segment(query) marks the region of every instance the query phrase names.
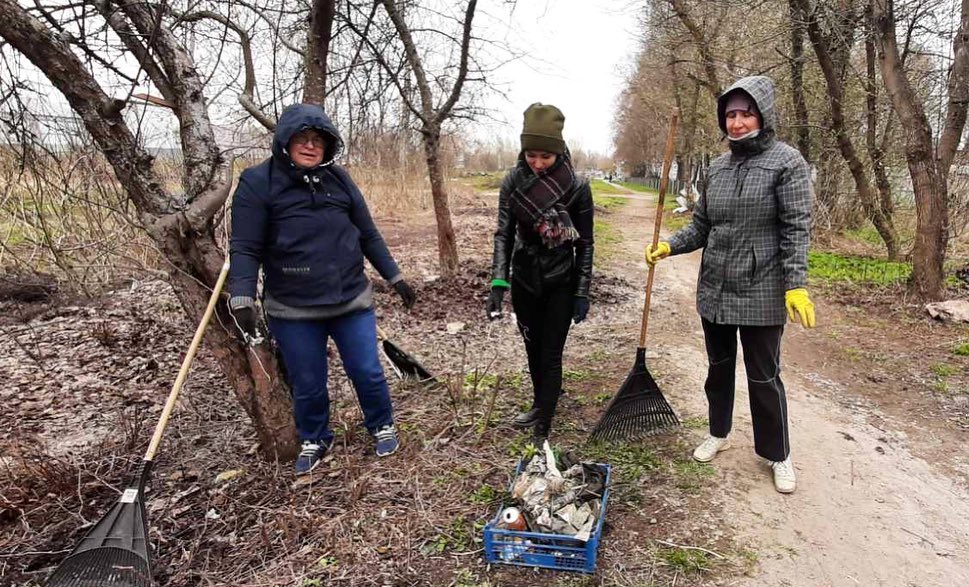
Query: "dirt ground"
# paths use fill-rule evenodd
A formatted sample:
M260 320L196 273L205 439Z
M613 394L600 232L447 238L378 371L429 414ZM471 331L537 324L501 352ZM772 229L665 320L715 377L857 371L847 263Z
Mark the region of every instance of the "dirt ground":
M646 269L641 257L652 223L652 199L633 195L624 206L596 212L611 232L599 245L591 318L573 329L566 352L565 391L552 438L560 448L615 466L616 478L594 576L485 565L480 529L496 512L526 436L506 425L531 394L520 340L510 316L492 324L484 320L495 198L486 192L455 204L455 218L463 266L454 280L438 279L431 218L377 221L419 295L417 307L405 313L385 286L376 287L379 320L394 342L414 354L445 383L432 389L395 382L393 393L404 446L390 460L373 458L350 387L335 367L331 385L338 445L318 475L296 482L287 463L264 463L255 455L253 434L208 353L200 353L162 448L148 500L157 582L166 585L354 585L555 586L629 585L947 586L969 584L969 483L967 357L953 355L950 348L969 339L969 329L932 322L919 307L892 300L892 292L836 287L814 289L819 325L813 332L790 325L784 339L784 380L788 391L792 452L798 475L798 492L785 496L773 491L768 468L755 457L743 376L739 375L733 447L709 465L693 464L688 452L706 433L705 358L693 297L699 254L666 259L657 269L647 347L649 368L685 424L674 432L625 446L588 446L585 439L635 358ZM116 497L144 448L192 331L164 282L142 282L89 302L30 308L19 320L17 306L4 306L0 385L0 585L38 585Z

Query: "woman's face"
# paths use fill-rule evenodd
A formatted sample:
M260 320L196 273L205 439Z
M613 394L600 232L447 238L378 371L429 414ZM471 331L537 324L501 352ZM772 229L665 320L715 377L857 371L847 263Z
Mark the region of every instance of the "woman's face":
M526 150L525 153L525 158L526 162L532 171L537 174L551 167L557 161L557 155L546 151Z
M293 135L288 144L288 151L294 164L302 168L312 168L322 163L326 146L326 139L320 132L310 129L306 129Z
M726 126L728 135L733 138L738 138L756 130L760 130L760 121L758 117L755 113L741 110L734 110L726 114Z

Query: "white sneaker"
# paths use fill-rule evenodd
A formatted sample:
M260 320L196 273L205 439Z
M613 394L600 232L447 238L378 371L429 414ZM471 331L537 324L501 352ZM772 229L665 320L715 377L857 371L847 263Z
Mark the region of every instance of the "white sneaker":
M778 492L787 494L795 491L796 487L796 480L794 467L791 458L789 457L783 461L770 463L773 473L773 480L775 488Z
M696 461L704 463L712 461L718 452L731 448L727 438L721 438L713 436L708 436L693 452L693 457Z

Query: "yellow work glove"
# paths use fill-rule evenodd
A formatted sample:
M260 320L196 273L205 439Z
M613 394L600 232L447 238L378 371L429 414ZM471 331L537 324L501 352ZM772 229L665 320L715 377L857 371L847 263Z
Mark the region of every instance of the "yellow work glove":
M806 289L802 288L787 290L785 294L785 303L789 317L792 322L800 321L803 327L807 328L811 328L815 327L815 317L814 306L809 297Z
M668 256L671 251L669 243L661 240L655 247L652 245L647 246L645 254L645 259L648 265L652 266L660 260Z

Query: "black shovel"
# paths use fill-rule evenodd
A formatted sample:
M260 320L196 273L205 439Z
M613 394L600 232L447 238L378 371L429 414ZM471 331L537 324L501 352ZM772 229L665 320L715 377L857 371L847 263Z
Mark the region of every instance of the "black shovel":
M422 383L432 383L436 381L435 377L424 368L416 359L404 351L388 339L386 333L377 325L377 333L380 340L383 353L388 360L392 368L400 379L415 379Z
M119 500L98 522L60 565L46 583L46 587L147 587L151 585L151 560L148 542L148 526L145 508L144 488L151 473L153 461L169 418L217 302L229 271L229 263L225 262L221 270L204 314L185 356L148 448L134 478L122 494Z
M645 344L655 266L649 266L641 325L640 340L633 368L620 389L612 399L590 436L590 440L630 440L653 434L678 425L679 420L645 365ZM675 137L679 111L674 107L671 117L660 184L652 243L655 248L658 242L675 142Z

